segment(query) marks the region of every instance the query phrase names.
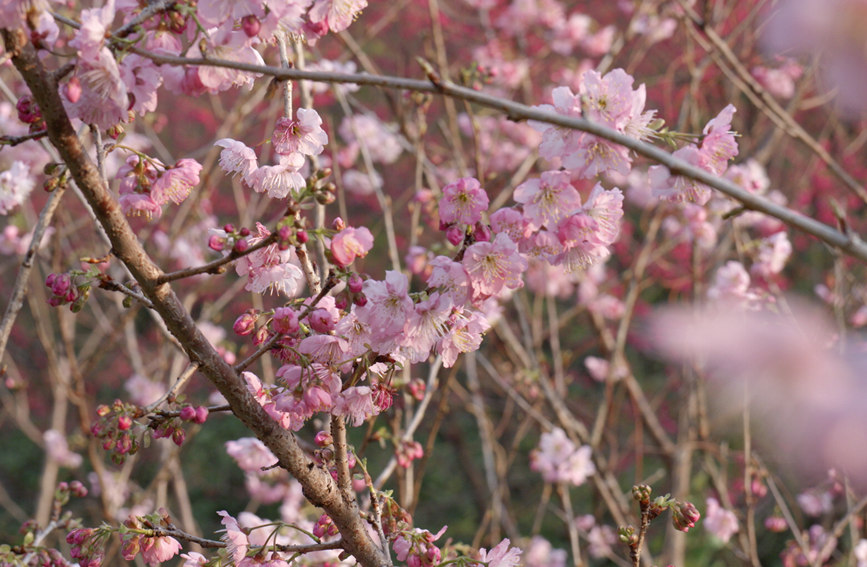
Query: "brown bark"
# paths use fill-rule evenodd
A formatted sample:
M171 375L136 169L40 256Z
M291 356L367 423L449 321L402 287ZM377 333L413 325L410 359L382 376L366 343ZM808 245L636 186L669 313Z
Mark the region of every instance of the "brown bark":
M22 30L2 30L6 50L12 57L13 63L27 84L43 115L49 139L69 169L70 173L111 241L113 254L124 263L141 287L142 292L152 303L154 308L190 358L225 397L237 417L276 455L280 465L301 482L305 498L326 511L339 529L344 541L344 548L363 565L373 567L388 565L388 560L377 544L370 538L354 498L344 498L329 473L313 463L299 446L293 434L280 427L251 396L243 378L228 365L199 331L190 314L186 311L168 283L158 283L163 272L150 258L136 237L121 210L77 136L63 106L55 81L46 70Z

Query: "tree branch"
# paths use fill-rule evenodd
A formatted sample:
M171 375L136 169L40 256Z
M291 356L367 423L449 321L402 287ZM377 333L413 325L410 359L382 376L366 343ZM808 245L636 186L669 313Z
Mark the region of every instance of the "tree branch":
M688 163L653 145L627 136L615 130L582 118L566 116L500 98L458 85L440 78L433 82L391 76L312 71L246 64L233 61L207 58L189 58L159 54L133 47L131 51L161 64L176 65L196 65L229 68L271 76L281 80L306 80L335 83L348 83L436 94L461 99L503 112L512 120L531 120L589 133L623 146L646 158L668 167L672 174L691 178L717 190L741 203L744 207L776 218L793 228L813 236L867 264L867 244L855 234L846 234L798 212L779 205L763 197L749 192L731 181L719 177Z
M305 497L312 503L326 510L344 537L344 548L364 566L377 567L387 564L384 554L370 537L355 502L347 503L341 498L332 477L307 457L292 434L281 427L269 416L248 391L246 383L231 366L226 363L204 336L169 285L159 281L164 274L146 253L72 127L56 88L23 31L3 29L2 33L6 50L17 69L27 84L44 117L49 139L59 153L111 242L116 255L129 270L169 330L178 340L189 358L226 398L234 413L276 456L280 465L301 482Z

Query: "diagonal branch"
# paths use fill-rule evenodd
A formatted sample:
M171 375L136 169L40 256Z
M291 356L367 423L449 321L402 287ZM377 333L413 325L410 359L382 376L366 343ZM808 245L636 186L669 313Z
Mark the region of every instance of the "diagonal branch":
M586 132L628 148L637 154L667 167L673 175L681 175L698 181L740 202L744 208L763 213L780 220L792 228L813 236L867 264L867 244L854 234L842 232L791 209L779 205L765 198L749 192L736 184L692 165L653 145L627 136L615 130L582 118L565 116L504 99L455 84L434 75L430 77L430 81L380 75L309 71L248 64L226 60L207 58L190 58L159 54L136 48L130 50L161 64L210 66L235 69L274 77L280 80L306 80L335 83L349 83L435 94L464 100L503 112L512 120L531 120Z
M55 81L51 79L23 31L3 29L2 33L7 54L27 84L44 117L49 140L57 150L111 242L115 254L126 266L169 330L177 339L192 363L196 364L227 400L233 412L276 456L280 465L301 482L305 497L312 503L326 510L340 530L346 551L355 556L362 565L376 567L387 564L384 554L370 538L355 501L347 502L342 499L331 476L308 458L293 435L278 425L256 401L247 389L246 383L232 367L226 363L200 331L168 283L160 283L163 272L146 253L76 134L64 109Z

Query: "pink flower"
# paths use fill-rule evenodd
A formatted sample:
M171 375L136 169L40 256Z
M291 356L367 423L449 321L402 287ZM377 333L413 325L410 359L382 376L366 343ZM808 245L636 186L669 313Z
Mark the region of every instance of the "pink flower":
M557 222L581 207L581 200L577 190L570 184L571 176L568 171L549 171L542 173L541 177L528 180L517 187L514 192L514 200L524 205L524 216L532 222L531 226L535 229L545 226L550 228L556 226Z
M262 249L258 250L239 259L235 266L236 272L239 276L247 276L248 281L244 289L258 293L263 293L268 290L276 291L290 297L295 297L301 290L305 281L303 273L297 265L293 249L280 251L277 244L272 244ZM248 244L253 245L270 235L270 231L261 224L257 222L257 235L248 239Z
M707 506L703 523L706 530L718 539L725 543L729 541L733 535L739 531L739 526L737 517L732 511L722 508L719 503L715 498L707 498L706 503Z
M577 142L581 134L577 131L548 124L530 121L530 125L542 134L542 141L539 147L539 155L550 161L561 158L577 146ZM553 106L547 104L534 107L540 110L544 110L567 116L578 117L582 116L580 97L572 92L569 87L557 87L552 92Z
M141 547L142 559L149 564L161 563L167 561L179 553L181 547L180 543L172 537L164 536L166 537L146 537L141 540Z
M218 26L228 20L235 21L249 15L253 15L260 19L266 16L263 7L262 2L247 0L200 0L197 4L197 13L202 22L208 26Z
M305 162L303 155L299 153L280 155L279 164L275 166L260 166L244 178L256 192L266 192L272 199L283 199L290 195L295 199L307 184L303 175L299 172Z
M207 558L203 555L194 551L189 553L179 555L184 559L184 563L180 567L201 567L205 566L207 562Z
M28 198L35 185L35 179L31 173L31 169L24 163L20 161L14 161L10 169L0 173L0 214L6 215Z
M157 90L164 80L157 66L150 60L135 54L127 54L119 65L119 71L133 103L132 110L141 114L155 111L157 106Z
M371 335L374 340L373 345L382 354L386 354L395 347L398 336L403 331L406 320L413 311L413 302L408 293L409 282L404 274L394 271L386 271L386 281L366 280L363 285L363 292L368 301L366 305L356 308L355 312L359 320L369 326Z
M151 187L151 198L160 205L165 204L170 200L176 204L181 204L190 194L192 190L200 181L199 175L203 166L193 159L180 159L173 168L169 168L158 177Z
M309 12L310 21L314 23L324 23L333 32L337 32L344 31L368 4L367 0L316 0L316 2Z
M515 547L510 547L510 540L506 538L490 550L480 549L479 554L479 561L484 563L489 567L516 567L521 564L521 559L522 549Z
M223 518L221 522L225 528L225 533L221 538L227 545L227 551L236 565L240 563L246 556L249 546L249 540L247 536L241 529L237 520L230 515L224 509L217 513Z
M374 242L373 237L369 230L365 227L356 228L348 227L340 231L331 239L330 249L335 263L342 267L346 267L352 263L356 258L366 256L371 249Z
M459 354L477 350L481 343L483 333L490 328L490 324L483 314L474 310L455 308L449 320L449 331L440 340L437 345L437 351L442 356L444 367L449 368L453 366Z
M729 161L738 155L738 147L734 132L730 131L733 115L736 111L735 107L729 104L713 119L707 124L703 130L704 137L701 146L701 153L707 157L707 165L712 173L719 175L725 172Z
M761 240L759 246L755 259L750 271L754 275L767 279L782 271L790 257L793 249L786 232L779 232Z
M718 269L715 275L713 283L706 293L709 299L729 300L744 300L750 298L748 291L750 284L750 277L741 263L734 261L729 261L722 267Z
M312 109L300 108L296 111L296 119L279 118L271 139L275 150L279 154L290 154L296 152L307 155L320 155L328 141L327 133L321 128L322 120L316 111Z
M528 545L523 557L526 567L566 567L567 555L566 551L561 549L554 549L550 542L540 536L533 536Z
M143 216L148 220L157 219L161 217L162 211L160 204L153 200L150 195L138 193L125 194L120 196L118 201L122 211L127 216Z
M481 220L482 213L486 211L489 204L488 195L475 178L468 177L460 179L445 186L439 204L439 212L440 222L447 225L454 223L472 225Z
M51 429L44 432L43 437L45 444L45 448L49 459L57 463L60 467L74 468L78 467L82 462L82 456L69 450L68 444L66 438L57 430Z
M257 157L254 151L243 143L229 138L225 138L215 142L215 146L225 148L221 151L219 163L221 167L227 174L240 175L242 179L247 179L258 167Z
M262 470L275 464L278 460L273 454L259 439L249 437L225 442L226 453L233 458L241 469L246 472L257 473L261 474Z
M709 187L692 179L681 176L672 177L667 167L660 165L655 165L648 168L648 174L653 195L662 198L672 201L691 201L703 206L709 201L712 195ZM677 150L671 155L680 159L691 165L710 171L706 156L696 147L691 145Z
M70 47L77 49L80 60L85 61L92 61L98 59L100 50L104 47L107 29L115 17L115 0L107 0L102 7L82 10L81 15L81 27L76 31L75 36L69 43Z
M600 183L595 185L583 208L584 212L597 223L592 237L596 242L607 246L614 243L618 236L623 215L623 196L620 190L616 188L609 190L605 190Z
M468 247L464 255L463 264L469 277L475 299L482 299L499 293L503 288L516 289L523 286L522 273L528 269L527 260L519 253L516 245L506 234L500 233L493 242L478 242Z
M108 129L128 119L129 100L127 87L122 79L115 57L107 47L103 47L94 59L79 62L74 75L79 81L82 88L81 95L76 102L68 101L67 107L71 117L78 118L87 123L94 123L102 129Z
M346 389L339 393L337 397L336 404L332 412L335 415L348 417L352 425L356 427L361 425L368 418L379 414L379 408L373 403L372 392L371 388L367 386L354 386Z
M434 291L427 299L417 303L404 328L405 337L401 344L406 355L411 363L421 362L427 360L431 349L440 338L448 331L446 323L452 311L452 302L447 296L443 296Z
M207 56L253 65L264 65L264 61L258 51L250 45L250 38L242 31L235 31L230 27L222 27L211 31L210 35L203 40L205 52ZM252 86L254 79L258 74L222 67L203 66L190 69L204 90L213 94L227 90L233 87ZM200 51L200 43L196 42L188 55L194 57L203 55Z
M344 118L339 128L339 134L352 146L356 146L355 153L357 154L360 145L364 145L372 161L384 164L390 164L396 161L403 150L400 143L400 138L393 132L394 126L385 124L377 117L364 114L357 114Z
M589 446L576 447L574 443L568 438L563 430L555 427L550 433L542 433L538 448L532 451L530 465L531 469L541 473L546 482L563 482L577 486L583 484L589 476L595 473L596 469L590 457L591 451Z

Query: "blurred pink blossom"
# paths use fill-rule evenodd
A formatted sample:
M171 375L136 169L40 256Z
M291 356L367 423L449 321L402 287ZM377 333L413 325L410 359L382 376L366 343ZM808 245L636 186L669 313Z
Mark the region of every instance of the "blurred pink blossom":
M717 500L711 497L706 500L707 506L703 523L706 530L724 543L727 543L734 534L738 532L739 528L737 517L732 511L722 508Z

